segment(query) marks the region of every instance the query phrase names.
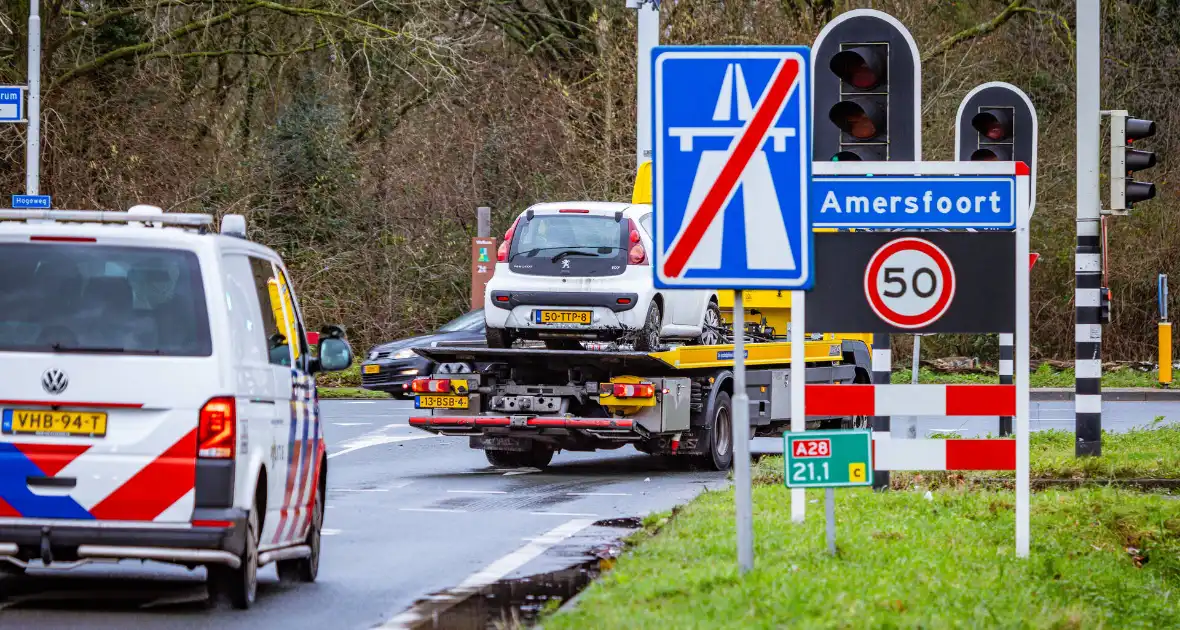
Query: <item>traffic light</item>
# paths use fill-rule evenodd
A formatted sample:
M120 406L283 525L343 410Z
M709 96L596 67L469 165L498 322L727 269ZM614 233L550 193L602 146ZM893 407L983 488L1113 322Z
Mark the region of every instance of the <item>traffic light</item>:
M1106 287L1100 287L1100 294L1099 317L1099 324L1106 325L1110 323L1111 315L1111 290Z
M859 9L844 13L826 25L813 45L812 89L813 99L813 159L825 161L920 161L920 65L916 47L910 34L895 18L879 11Z
M1130 148L1133 141L1150 137L1156 134L1155 121L1131 118L1125 110L1114 110L1110 112L1111 120L1111 177L1110 210L1115 211L1123 211L1133 208L1135 203L1149 200L1155 197L1155 185L1150 182L1140 182L1133 179L1132 174L1156 166L1157 160L1155 152Z
M1036 112L1030 100L1024 92L1011 84L1000 82L989 82L976 87L966 95L960 105L956 121L956 161L1019 161L1029 165L1032 198L1035 202L1038 121Z

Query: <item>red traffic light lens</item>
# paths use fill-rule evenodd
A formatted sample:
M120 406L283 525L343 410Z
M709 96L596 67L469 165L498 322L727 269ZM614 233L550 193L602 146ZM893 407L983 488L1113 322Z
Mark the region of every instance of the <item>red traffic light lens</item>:
M998 141L1008 139L1012 134L1012 111L1004 109L986 109L981 111L972 118L971 124L975 130L989 140Z
M833 56L829 64L830 70L844 81L861 90L869 90L885 82L886 78L885 46L862 46L841 51Z
M997 146L995 147L982 147L973 152L970 157L970 161L1011 161L1012 157L1010 148L1005 146Z
M852 99L837 103L829 112L829 119L846 133L859 140L868 140L884 133L886 125L882 110L871 101L867 99Z

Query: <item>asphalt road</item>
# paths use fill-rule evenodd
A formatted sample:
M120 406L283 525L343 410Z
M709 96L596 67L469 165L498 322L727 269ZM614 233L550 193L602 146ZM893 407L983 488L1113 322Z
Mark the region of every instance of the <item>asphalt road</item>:
M407 426L411 403L387 401L322 401L330 453L323 554L319 580L313 585L280 585L272 567L262 570L258 601L249 612L204 609L203 570L189 571L155 563L79 568L63 574L31 571L27 576L0 581L0 628L210 628L359 629L376 627L394 618L421 597L462 584L476 585L504 576L526 575L563 568L585 557L587 551L615 540L620 531L592 525L604 519L643 515L686 502L707 486L718 488L725 484L725 474L676 470L663 461L628 448L600 453L560 453L548 471L491 469L480 452L469 449L465 439L435 437Z
M272 568L263 571L258 602L250 612L204 609L203 570L190 571L153 563L81 568L55 575L34 571L27 576L0 581L0 628L205 628L364 629L393 623L418 599L459 585L478 586L497 579L559 569L586 557L586 553L617 538L619 530L593 525L605 519L643 515L685 502L705 488L725 485L724 474L675 470L662 461L627 448L608 453L560 453L545 473L530 469L496 470L489 467L481 453L468 449L465 439L433 437L406 425L411 403L386 401L323 401L322 406L331 456L323 557L319 581L314 585L280 586ZM1171 422L1180 419L1180 402L1107 402L1104 420L1106 428L1119 431L1150 424L1158 415ZM1032 429L1072 428L1072 402L1034 402ZM970 436L996 430L995 418L920 420L917 433L954 430ZM782 441L760 437L755 451L775 450ZM905 436L906 420L894 418L894 435Z

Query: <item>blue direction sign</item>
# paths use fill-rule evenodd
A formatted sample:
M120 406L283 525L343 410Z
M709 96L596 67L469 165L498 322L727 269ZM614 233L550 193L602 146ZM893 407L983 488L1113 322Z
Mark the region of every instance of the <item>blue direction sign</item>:
M1016 220L1016 176L951 176L945 177L906 175L872 176L815 176L811 189L811 219L815 227L836 228L896 228L919 229L948 228L975 228L1014 229Z
M24 94L25 88L22 86L0 86L0 123L5 123L24 122Z
M796 46L754 46L750 47L656 47L653 52L653 190L655 250L653 258L656 286L667 288L756 288L807 289L812 284L812 233L807 212L811 166L809 70L810 49Z
M12 209L51 209L51 197L48 195L12 195Z

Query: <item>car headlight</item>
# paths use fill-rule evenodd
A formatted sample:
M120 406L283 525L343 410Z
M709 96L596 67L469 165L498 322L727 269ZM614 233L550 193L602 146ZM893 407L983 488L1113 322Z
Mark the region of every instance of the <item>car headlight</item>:
M397 351L393 356L394 359L407 359L415 356L414 350L408 348L401 350Z

